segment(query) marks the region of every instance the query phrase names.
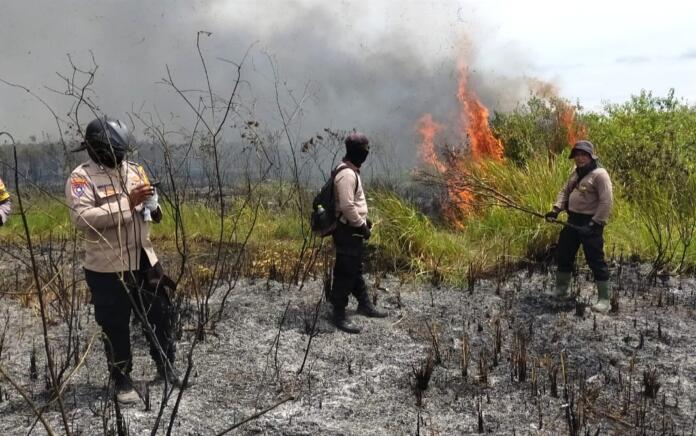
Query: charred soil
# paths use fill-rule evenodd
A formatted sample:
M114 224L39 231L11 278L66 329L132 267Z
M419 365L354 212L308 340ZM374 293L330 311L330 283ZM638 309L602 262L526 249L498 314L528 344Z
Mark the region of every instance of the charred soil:
M322 301L323 283L319 280L308 281L303 288L266 280L246 280L232 292L222 318L193 351L192 385L184 392L172 434L213 435L252 415L283 400L292 399L235 430L245 434L451 434L476 433L519 434L690 434L696 412L696 376L695 339L696 282L691 278L664 277L653 286L644 279L648 267L636 264L620 266L618 312L595 316L586 305L594 295L593 285L582 272L573 279L573 290L579 294L576 301L558 302L543 295L552 284L551 272L522 270L475 283L472 289L437 288L429 284L402 282L391 276L369 276L377 306L390 312L387 319L367 319L356 315L354 300L348 312L364 330L357 336L336 331L329 322L329 306ZM47 402L40 322L33 311L7 296L0 298L1 365L39 407ZM96 339L80 368L69 378L63 396L74 434L101 434L114 419L104 412L106 371L101 342ZM155 420L163 386L151 383L155 372L141 331L133 326L134 377L142 393L149 393L149 408L145 402L121 408L130 434L149 434ZM0 382L0 434L45 434L28 404L5 379ZM83 305L80 327L81 351L98 331L89 305ZM193 339L193 328L185 321L179 346L179 368L185 367L185 355ZM53 346L58 350L68 340L65 326L58 322L48 328ZM54 404L43 413L56 430L63 427ZM174 400L164 412L163 434Z

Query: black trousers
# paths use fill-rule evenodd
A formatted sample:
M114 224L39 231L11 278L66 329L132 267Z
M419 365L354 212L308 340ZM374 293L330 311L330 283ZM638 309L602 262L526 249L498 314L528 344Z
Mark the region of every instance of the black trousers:
M339 222L333 235L333 239L336 252L333 274L333 285L328 299L336 309L344 309L348 303L349 295L354 295L360 302L369 298L363 272L364 239L359 229Z
M152 288L145 279L146 274L141 261L141 270L121 273L103 273L85 270L86 281L91 293L95 311L95 319L102 329L106 356L111 377L118 385L126 380L132 369L132 356L130 338L130 320L132 311L140 319L144 334L149 344L150 353L159 371L165 370L166 360L173 363L175 355L175 345L172 334L172 312L170 300L164 291ZM141 257L148 258L143 253Z
M558 271L563 272L572 272L573 267L578 249L582 245L587 263L593 273L595 281L607 281L609 278L609 271L608 266L604 258L604 249L603 226L595 225L590 235L580 235L575 229L568 227L564 227L560 232L557 250L557 257ZM568 222L577 226L584 226L590 223L592 216L569 212Z

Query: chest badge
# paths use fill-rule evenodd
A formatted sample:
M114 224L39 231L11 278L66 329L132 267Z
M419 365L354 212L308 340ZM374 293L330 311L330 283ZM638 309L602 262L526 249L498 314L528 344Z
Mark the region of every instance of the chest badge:
M104 196L108 196L115 195L116 191L113 185L111 184L104 184L106 185L101 185L97 188Z

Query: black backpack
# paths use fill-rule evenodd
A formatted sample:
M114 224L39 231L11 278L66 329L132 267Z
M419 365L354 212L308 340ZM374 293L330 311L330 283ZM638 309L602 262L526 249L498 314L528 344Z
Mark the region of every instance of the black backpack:
M341 171L345 169L351 169L347 165L333 170L330 177L323 186L319 192L315 197L312 205L313 209L310 217L311 229L317 236L324 237L331 235L336 228L337 224L336 208L334 190L334 183L336 175ZM357 193L357 183L355 190Z

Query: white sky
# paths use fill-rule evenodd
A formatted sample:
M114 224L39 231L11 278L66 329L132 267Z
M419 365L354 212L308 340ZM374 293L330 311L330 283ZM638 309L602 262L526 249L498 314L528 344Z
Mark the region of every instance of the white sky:
M500 41L514 44L525 53L533 66L529 73L558 83L566 97L580 100L586 107L595 108L604 100L620 102L644 88L662 94L672 87L676 88L678 95L693 101L696 91L696 83L692 79L696 70L696 3L672 0L654 1L610 1L588 0L576 2L544 0L521 2L502 0L481 1L476 10L495 30Z

